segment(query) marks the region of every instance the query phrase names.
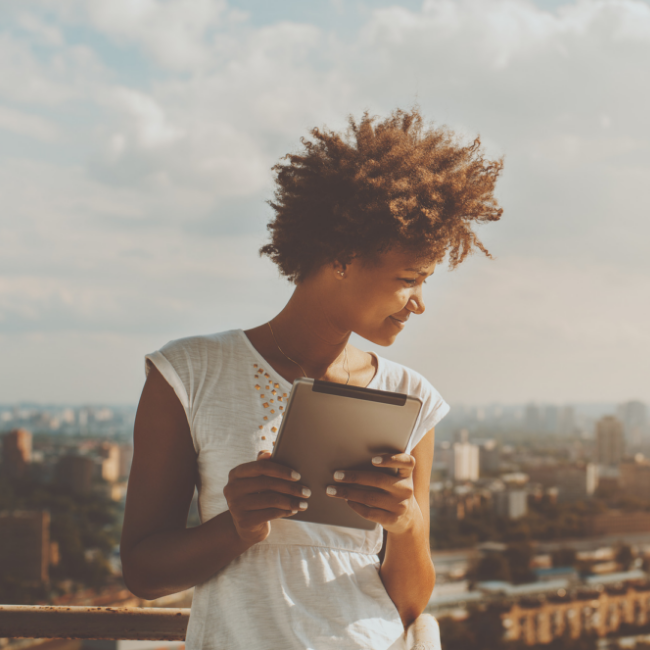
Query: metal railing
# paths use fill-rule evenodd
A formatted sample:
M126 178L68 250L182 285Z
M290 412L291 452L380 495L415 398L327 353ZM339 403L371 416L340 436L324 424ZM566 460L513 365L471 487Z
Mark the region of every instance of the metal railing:
M153 640L184 641L189 617L190 609L182 608L119 607L39 606L6 606L0 606L0 638L32 638L134 640ZM436 618L424 613L408 628L405 648L412 650L440 650L439 630Z

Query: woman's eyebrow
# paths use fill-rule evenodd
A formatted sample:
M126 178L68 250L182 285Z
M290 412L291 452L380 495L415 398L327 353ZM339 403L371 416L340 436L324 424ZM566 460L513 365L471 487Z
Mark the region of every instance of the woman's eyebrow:
M410 268L406 268L405 271L417 273L422 276L426 276L429 274L425 271L420 270L422 269Z

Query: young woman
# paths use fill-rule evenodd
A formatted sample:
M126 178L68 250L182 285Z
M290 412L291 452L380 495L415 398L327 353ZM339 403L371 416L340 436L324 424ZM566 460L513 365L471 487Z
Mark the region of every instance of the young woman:
M389 346L405 328L410 317L424 313L423 285L446 254L453 268L476 247L488 254L471 228L473 222L498 220L502 212L492 195L502 162L485 160L478 141L462 146L449 131L425 126L417 110L397 111L382 122L365 114L358 124L351 120L348 136L316 128L300 152L275 167L277 185L270 243L261 249L296 286L290 301L274 318L258 327L173 341L146 358L147 377L136 417L134 459L130 477L122 541L124 581L136 595L151 599L196 586L186 644L188 649L273 650L398 648L405 627L424 610L436 578L429 551L429 481L436 425L449 408L427 380L412 370L348 344L352 331L376 345ZM424 404L408 451L372 459L378 468L396 468L397 475L378 471L336 471L326 492L378 526L370 531L297 522L291 516L309 506L310 493L295 471L269 459L293 379L303 376L416 395ZM187 530L186 519L194 488L198 485L201 526Z

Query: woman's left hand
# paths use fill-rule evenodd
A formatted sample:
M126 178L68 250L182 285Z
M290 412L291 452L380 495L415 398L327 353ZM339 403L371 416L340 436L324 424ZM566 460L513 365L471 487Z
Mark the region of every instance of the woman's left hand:
M403 533L411 526L414 517L420 510L414 495L412 474L415 467L415 457L402 452L401 454L382 454L372 458L374 467L397 469L396 474L370 470L338 470L332 475L336 484L327 487L327 494L332 497L346 500L350 508L366 519L381 524L386 531L393 533Z

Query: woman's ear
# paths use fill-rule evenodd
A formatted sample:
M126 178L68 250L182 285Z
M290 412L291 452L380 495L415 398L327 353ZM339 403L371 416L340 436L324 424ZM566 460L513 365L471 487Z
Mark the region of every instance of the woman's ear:
M346 276L347 265L342 263L338 261L332 262L332 266L336 279L344 279Z

